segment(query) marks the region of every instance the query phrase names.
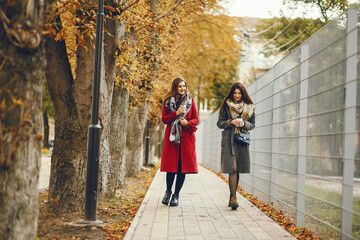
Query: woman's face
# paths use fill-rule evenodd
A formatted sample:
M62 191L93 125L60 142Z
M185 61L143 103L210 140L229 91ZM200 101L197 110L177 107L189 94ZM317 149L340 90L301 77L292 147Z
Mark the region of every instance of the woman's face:
M185 81L184 83L183 81L179 83L177 89L177 93L181 95L183 95L186 91L186 86Z
M233 96L233 98L237 101L241 101L242 97L241 91L239 89L235 89Z

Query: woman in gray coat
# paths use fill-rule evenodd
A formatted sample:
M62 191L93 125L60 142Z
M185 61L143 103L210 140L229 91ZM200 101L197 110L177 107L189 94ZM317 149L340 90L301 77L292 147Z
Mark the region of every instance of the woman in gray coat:
M250 162L249 145L245 143L234 141L235 134L252 130L255 126L255 107L244 85L239 82L235 82L231 88L228 94L223 101L219 111L219 117L216 125L221 129L225 129L222 131L221 148L221 169L223 173L229 173L229 182L230 196L229 205L234 211L239 207L236 196L236 192L239 180L239 173L250 173Z

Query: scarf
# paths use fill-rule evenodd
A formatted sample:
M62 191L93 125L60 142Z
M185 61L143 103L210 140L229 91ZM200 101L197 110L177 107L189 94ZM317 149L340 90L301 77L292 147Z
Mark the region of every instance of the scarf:
M186 105L186 112L179 115L177 117L171 124L169 140L175 144L180 143L181 138L182 134L182 128L180 123L179 120L180 117L185 117L190 110L192 103L192 99L190 95L191 94L184 94L176 101L175 97L171 97L166 100L165 105L171 112L177 111L181 104L182 105Z
M255 106L252 104L247 104L242 101L238 103L231 101L233 100L228 99L226 102L229 108L232 120L238 118L241 113L241 117L246 121L249 120L255 110ZM235 134L239 134L240 133L240 129L239 127L235 127Z

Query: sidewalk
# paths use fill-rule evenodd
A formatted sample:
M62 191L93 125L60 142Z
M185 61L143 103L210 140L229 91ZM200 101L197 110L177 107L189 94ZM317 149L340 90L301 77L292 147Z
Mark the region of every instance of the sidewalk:
M42 192L49 188L49 183L51 167L51 153L42 153L41 156L41 164L39 178L38 188L40 192Z
M272 239L280 240L285 239L296 239L244 198L238 194L238 201L240 206L236 211L232 211L227 205L229 200L229 194L228 185L211 171L199 166L199 174L187 174L185 183L180 193L179 203L179 207L171 207L160 204L166 189L165 177L166 173L158 172L155 177L124 239L126 240L135 239L202 239L206 240L211 239L242 239L246 240L259 239L263 240Z

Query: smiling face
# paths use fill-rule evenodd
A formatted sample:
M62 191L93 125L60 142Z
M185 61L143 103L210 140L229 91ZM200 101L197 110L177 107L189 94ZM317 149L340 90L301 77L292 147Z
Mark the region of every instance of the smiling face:
M241 101L242 97L242 95L240 89L235 89L233 96L234 100L238 102Z
M181 95L183 95L186 91L186 85L184 81L181 81L178 85L177 89L177 93Z

